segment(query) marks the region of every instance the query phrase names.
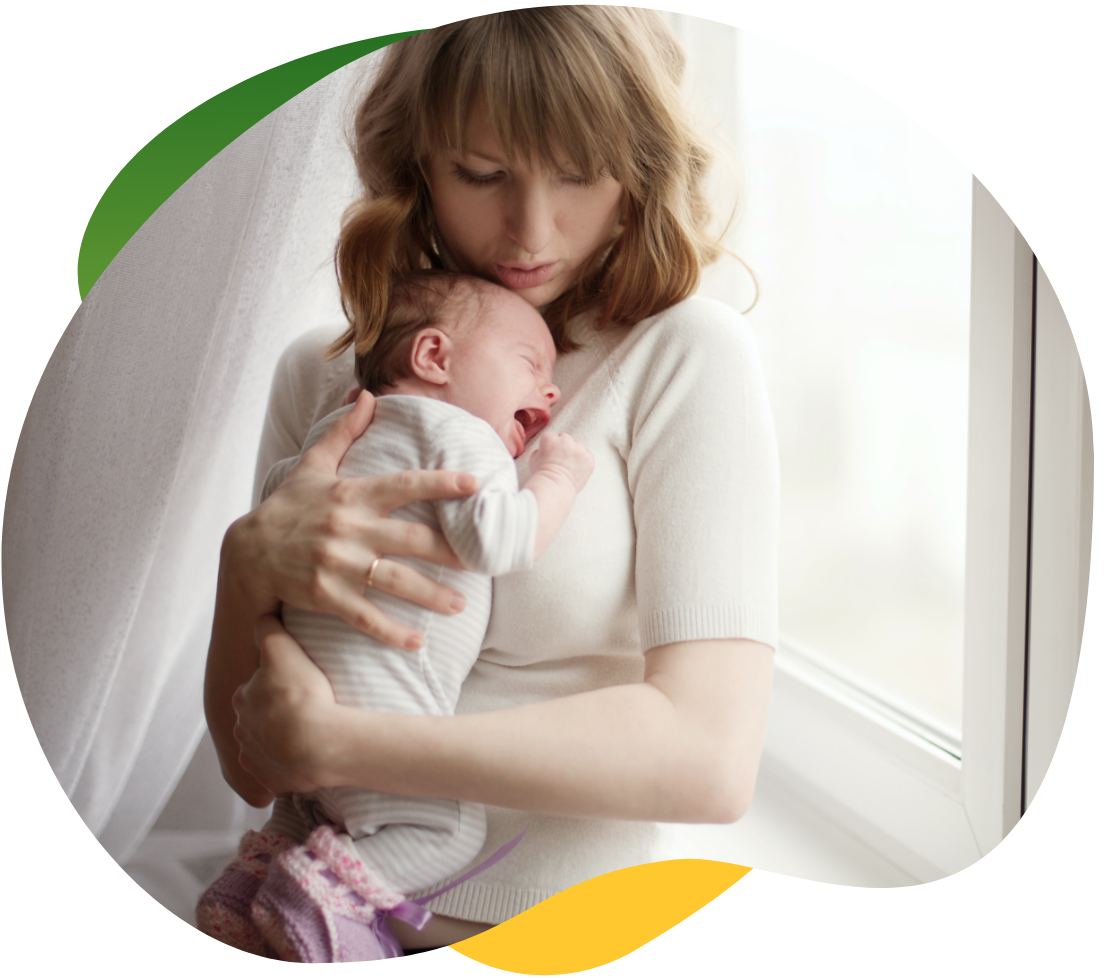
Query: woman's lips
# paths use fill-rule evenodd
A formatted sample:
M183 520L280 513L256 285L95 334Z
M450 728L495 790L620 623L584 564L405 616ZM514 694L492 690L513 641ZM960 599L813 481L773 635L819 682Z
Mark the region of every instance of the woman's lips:
M508 264L494 263L492 267L502 284L511 289L523 289L539 287L551 279L556 273L558 262L550 262L538 265Z

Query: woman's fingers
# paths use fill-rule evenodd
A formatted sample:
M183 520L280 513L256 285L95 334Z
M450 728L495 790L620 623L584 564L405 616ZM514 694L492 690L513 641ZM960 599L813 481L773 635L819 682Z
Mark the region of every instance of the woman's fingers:
M375 402L373 395L363 390L351 410L336 420L318 442L304 455L303 460L310 467L316 467L325 472L335 473L340 462L354 441L366 431L374 414Z
M438 471L410 471L367 478L337 478L338 465L348 448L367 427L374 412L374 398L362 392L352 409L339 418L259 507L230 528L225 549L238 561L238 575L272 608L277 601L308 610L337 615L351 625L389 645L411 649L421 647L422 635L388 619L364 595L370 567L382 555L417 557L443 566L462 567L443 535L418 522L388 518L388 513L416 501L463 497L477 490L477 480L469 474ZM378 589L442 614L454 613L465 605L465 596L392 560L379 573Z
M349 479L343 484L349 496L348 503L361 502L365 505L382 508L386 513L415 501L457 498L470 495L478 489L477 480L471 474L433 470L410 470L369 479Z
M356 629L386 645L415 652L424 645L424 636L417 630L395 622L383 614L376 605L362 596L350 593L344 593L337 596L330 613L334 614Z
M462 565L441 533L423 524L398 519L367 521L358 535L362 543L374 554L418 557L440 565L462 569Z
M465 607L466 600L463 595L425 577L402 563L382 558L374 563L374 568L370 570L371 588L388 593L438 613L447 614L457 613Z

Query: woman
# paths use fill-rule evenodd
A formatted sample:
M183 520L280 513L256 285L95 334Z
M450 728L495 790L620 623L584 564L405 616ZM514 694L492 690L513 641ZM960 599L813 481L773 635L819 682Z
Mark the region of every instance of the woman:
M337 480L339 458L370 421L372 402L365 395L261 506L234 524L225 536L206 687L206 712L228 782L247 800L261 806L277 794L345 783L390 792L477 801L488 805L488 839L477 864L525 829L524 841L509 856L428 904L437 915L422 934L394 925L405 946L437 946L474 934L583 879L666 855L656 821L735 821L750 803L765 728L776 627L777 462L764 386L746 328L726 307L692 298L702 265L717 257L701 183L710 158L688 124L677 92L684 58L658 13L605 7L557 7L494 15L430 31L393 45L357 114L354 153L366 195L346 216L336 258L349 320L380 322L388 278L425 265L453 267L498 281L541 309L561 352L554 378L563 395L551 428L570 432L595 454L595 472L556 541L532 571L495 580L494 611L481 659L466 683L456 718L377 714L338 708L326 681L271 616L282 602L335 614L389 644L417 648L421 639L383 618L365 595L365 582L379 555L411 554L448 564L455 558L426 528L385 517L415 499L461 495L475 488L461 474L424 472L371 480ZM273 389L260 466L297 453L303 433L338 404L349 385L349 332L330 348L339 358L322 363L323 340L311 333L284 355ZM374 565L373 586L446 614L463 598L385 558Z

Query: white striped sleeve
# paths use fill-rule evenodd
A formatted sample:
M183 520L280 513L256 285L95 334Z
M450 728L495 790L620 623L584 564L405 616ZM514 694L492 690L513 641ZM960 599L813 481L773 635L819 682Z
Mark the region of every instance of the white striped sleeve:
M435 434L433 449L433 467L474 474L481 488L473 496L455 500L441 500L435 504L443 534L467 570L494 576L530 568L533 562L538 516L536 497L528 490L519 490L515 463L501 440L488 424L471 415L452 419Z

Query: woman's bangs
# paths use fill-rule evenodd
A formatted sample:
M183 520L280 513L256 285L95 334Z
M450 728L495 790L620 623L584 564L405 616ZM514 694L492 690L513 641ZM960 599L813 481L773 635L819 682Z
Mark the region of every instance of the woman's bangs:
M475 105L487 113L488 121L497 141L510 160L538 161L554 173L572 172L593 183L606 172L616 175L625 171L633 156L629 143L621 130L603 125L582 108L579 99L569 97L574 93L550 92L545 96L518 89L489 94Z
M568 167L588 181L597 181L606 171L622 182L631 181L636 168L625 94L617 90L597 65L573 64L536 57L522 38L496 38L505 42L490 59L469 48L426 91L433 103L423 117L426 122L421 141L425 147L440 146L442 132L449 147L468 153L471 122L478 113L484 113L497 143L508 160L538 161L557 173Z

